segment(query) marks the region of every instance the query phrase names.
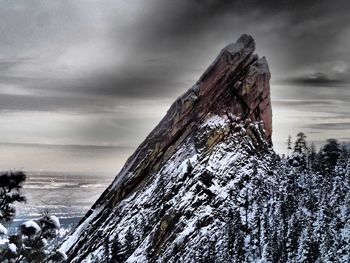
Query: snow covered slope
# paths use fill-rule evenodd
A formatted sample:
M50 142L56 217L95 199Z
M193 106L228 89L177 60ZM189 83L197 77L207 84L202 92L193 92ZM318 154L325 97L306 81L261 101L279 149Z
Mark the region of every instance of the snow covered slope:
M224 262L233 252L236 243L243 243L232 239L231 231L243 231L239 222L252 220L246 210L244 214L247 193L254 192L256 181L249 178L267 178L274 155L270 149L272 128L269 79L270 75L266 60L253 54L255 47L254 39L247 35L242 35L237 42L224 48L214 62L191 89L176 100L163 119L129 159L120 173L93 206L75 230L60 247L66 251L70 262L208 262L203 258L207 253Z

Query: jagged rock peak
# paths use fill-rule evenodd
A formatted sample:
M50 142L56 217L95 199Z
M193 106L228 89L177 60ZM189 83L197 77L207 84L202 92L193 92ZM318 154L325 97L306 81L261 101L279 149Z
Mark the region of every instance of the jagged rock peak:
M239 37L239 39L234 43L232 43L226 46L223 50L224 51L226 51L232 54L234 54L238 52L244 52L248 55L253 53L255 50L255 42L251 35L244 34Z
M221 213L226 213L232 201L221 194L227 192L234 174L244 173L250 164L262 158L268 158L268 154L261 155L261 152L268 152L271 141L272 121L269 80L270 74L266 59L253 54L256 44L250 35L242 35L236 42L225 47L214 61L199 79L196 84L174 102L165 116L128 160L120 172L82 220L76 229L62 245L61 249L67 252L70 262L112 262L124 251L123 258L116 262L180 262L166 251L180 249L183 257L191 256L191 250L196 251L203 241L201 233L189 240L185 238L178 240L177 235L183 236L185 231L192 235L192 231L184 230L186 226L191 228L206 227L212 224L212 231L222 233ZM217 216L207 213L219 209ZM125 248L126 242L131 242L130 248Z

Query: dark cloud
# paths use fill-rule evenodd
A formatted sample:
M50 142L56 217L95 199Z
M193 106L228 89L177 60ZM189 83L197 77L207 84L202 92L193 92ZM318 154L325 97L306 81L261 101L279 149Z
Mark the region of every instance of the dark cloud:
M289 111L300 112L312 122L317 121L329 119L330 120L349 120L350 118L349 110L350 110L348 102L347 97L343 99L338 100L334 99L297 99L287 99L273 100L272 103L274 111L284 110L288 109Z
M131 150L134 148L132 147L125 146L111 145L93 145L73 144L53 144L33 143L14 143L0 142L0 145L9 146L26 147L47 148L58 148L63 150L68 149L86 150L84 151L93 150L109 150L109 149L117 151L120 150Z
M350 38L349 31L350 17L348 13L350 2L343 0L336 1L324 0L299 1L281 0L203 0L151 0L146 3L142 0L58 1L22 0L18 1L0 0L0 112L6 116L1 123L7 129L1 133L3 140L14 141L21 133L23 141L36 141L55 144L54 138L65 140L70 138L73 144L106 144L117 141L124 141L128 145L136 145L147 133L161 116L158 106L164 107L192 85L217 55L222 47L238 38L243 33L251 34L256 39L258 55L267 57L272 75L271 85L274 109L281 112L275 112L274 126L283 128L274 132L284 138L288 128L302 127L309 121L313 123L321 120L315 118L339 118L328 124L313 124L306 126L314 132L318 129L323 136L334 131L347 133L349 114ZM37 113L16 128L14 119L7 112L15 112L15 118L28 111ZM43 131L42 120L47 121L46 113L53 113L60 121ZM143 115L147 110L147 120L141 120ZM285 116L291 117L294 122L289 122ZM149 105L144 106L144 101L148 101Z
M155 77L135 73L128 75L120 76L103 74L103 75L80 79L52 79L21 77L3 77L2 82L11 85L17 85L21 87L18 92L24 94L17 94L5 93L0 95L0 111L43 111L81 113L104 113L112 112L114 107L118 105L127 105L138 100L157 100L171 96L176 97L183 88L188 88L191 86L186 83L169 79L163 76Z
M66 76L62 79L51 76L31 79L27 76L7 74L10 68L21 63L26 66L29 62L16 60L0 62L1 83L20 84L28 88L38 89L53 94L68 93L75 94L138 98L149 97L175 97L190 86L206 68L219 51L222 46L238 38L239 34L248 32L255 36L258 47L269 58L273 77L280 73L280 69L295 71L301 67L312 68L331 59L339 60L336 50L339 46L338 37L346 28L346 9L338 6L348 6L344 0L331 5L329 1L309 1L305 2L293 1L217 1L213 0L201 1L162 1L152 0L141 13L121 29L120 25L126 18L110 15L119 8L118 4L109 4L110 13L102 9L104 16L96 18L103 21L100 32L106 32L103 36L113 49L112 56L105 58L105 64L111 63L122 54L123 58L119 65L108 69L96 67L80 76ZM4 37L17 44L26 43L45 51L57 48L58 55L73 46L100 36L92 34L95 28L87 28L94 23L85 24L84 16L78 12L78 5L65 1L59 4L40 4L40 1L34 1L32 6L22 1L17 6L7 1L7 14L3 15L15 22L11 27L8 23L2 24ZM289 84L302 85L342 85L345 80L332 77L325 73L285 79ZM91 4L91 10L99 5ZM24 15L19 19L9 18ZM76 103L83 102L78 97Z
M347 71L334 76L331 66L339 60L349 60L350 58L342 57L338 49L347 47L344 42L339 42L340 35L347 30L346 24L350 21L347 12L344 8L349 5L345 1L341 1L334 5L327 1L309 1L305 2L293 1L182 1L152 1L151 8L146 9L145 13L132 25L128 28L129 32L122 41L130 48L125 57L125 68L120 71L113 72L101 81L101 85L90 85L95 82L89 78L83 83L87 92L93 92L99 90L101 94L136 97L149 96L175 96L189 87L200 75L211 62L224 45L235 40L242 33L248 32L256 38L259 53L268 57L270 64L273 78L280 78L284 75L289 75L302 70L315 72L326 63L330 64L325 73L315 73L287 79L289 84L309 86L340 86L347 82ZM121 37L112 26L110 30L113 41L119 42ZM313 94L317 96L314 91L306 91ZM97 73L96 79L101 79Z
M347 29L343 22L349 20L345 6L349 5L344 1L339 1L335 6L328 1L221 1L157 1L154 9L143 18L134 30L139 31L137 44L141 49L149 48L166 49L168 50L180 45L185 49L190 45L199 44L200 49L214 39L209 36L215 37L217 41L235 38L243 30L249 29L252 34L260 38L261 32L267 35L261 36L270 40L270 44L276 51L281 48L290 53L290 59L295 60L307 62L308 59L322 60L326 55L332 55L332 46L336 44L338 34ZM278 46L279 42L276 36L285 38L287 46ZM208 41L204 43L199 43L203 38ZM283 63L291 63L290 60ZM322 50L328 52L318 52Z
M319 130L350 130L350 122L346 123L347 122L342 122L334 123L328 122L330 123L323 123L311 124L303 127L306 128L307 128Z
M99 105L96 105L96 100L89 99L78 97L64 97L54 96L20 95L2 94L0 97L0 111L44 111L53 112L57 111L80 112L85 111L86 114L94 110L96 111L103 106Z
M5 59L0 59L0 72L6 72L12 68L18 65L20 65L27 62L31 60L30 58L10 58Z
M285 99L287 100L273 100L272 102L274 106L275 106L296 107L301 106L305 107L305 105L312 106L327 105L331 105L338 102L335 102L331 100L291 100Z
M253 24L258 28L262 24L254 24L257 22L263 23L269 20L270 16L283 15L280 19L288 19L289 14L293 16L295 20L304 19L310 15L305 10L310 11L321 4L315 5L316 1L309 1L306 3L301 3L297 1L260 1L256 0L240 1L215 1L211 0L205 1L192 0L188 1L184 0L174 2L170 1L157 1L151 14L143 18L142 23L146 30L141 30L140 38L148 40L140 43L150 46L164 43L169 44L182 41L191 43L188 38L192 40L196 38L200 35L206 35L215 33L214 31L221 31L223 26L228 25L232 27L232 34L228 37L234 37L235 31L240 27L245 27L246 25ZM234 24L242 18L244 18L244 24ZM251 21L258 17L259 21ZM225 34L230 33L225 30Z
M345 84L349 84L348 80L343 77L344 76L339 76L338 78L330 76L324 73L314 73L316 74L306 75L307 76L294 77L288 78L280 81L280 83L285 84L291 84L303 86L315 86L320 87L318 86L325 87L344 86Z
M108 74L105 73L97 74L89 78L76 80L74 85L68 83L64 85L63 90L72 92L73 93L78 93L82 92L95 96L103 95L108 96L112 96L116 98L152 98L157 99L172 96L179 94L179 90L185 88L189 88L189 85L182 80L176 79L177 75L173 76L168 72L164 72L160 74L151 74L146 71L135 71L118 73L120 72Z

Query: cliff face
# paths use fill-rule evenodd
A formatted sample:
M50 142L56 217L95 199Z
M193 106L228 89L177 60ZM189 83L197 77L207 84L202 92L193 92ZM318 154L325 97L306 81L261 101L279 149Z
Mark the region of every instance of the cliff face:
M266 60L254 54L255 46L254 40L249 35L242 35L237 42L226 46L193 87L175 101L162 120L128 160L119 174L93 206L71 235L64 242L61 247L68 254L69 262L182 262L190 262L206 243L209 236L216 236L220 242L225 242L227 217L232 217L237 206L237 197L233 194L246 174L254 172L253 166L259 165L261 177L267 174L269 164L272 155L269 149L271 143L272 121L269 80L270 74Z

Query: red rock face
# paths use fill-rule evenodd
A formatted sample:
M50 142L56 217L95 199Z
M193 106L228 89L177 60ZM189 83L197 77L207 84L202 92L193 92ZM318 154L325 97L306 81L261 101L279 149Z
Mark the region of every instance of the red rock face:
M211 111L219 111L223 110L229 112L233 115L241 117L244 119L259 120L264 122L266 140L271 141L272 129L272 114L270 100L270 85L269 87L270 74L267 62L265 58L259 58L253 54L255 47L254 40L249 36L243 34L235 44L232 44L224 48L218 57L197 83L199 87L199 100L201 104L201 112L206 110Z
M81 222L84 231L77 230L79 237L77 242L67 249L69 258L74 259L78 254L82 256L89 251L83 252L86 240L91 240L96 233L97 227L102 224L107 225L106 219L117 205L126 197L142 188L152 174L156 173L173 154L177 147L189 136L195 137L201 120L212 114L223 115L248 121L259 121L263 122L266 140L271 144L272 124L272 116L270 100L270 88L269 84L270 74L266 59L253 54L255 47L253 37L246 35L242 35L237 42L224 48L212 64L199 79L195 85L173 103L166 115L127 161L122 170L113 182L97 201ZM96 242L103 237L96 235ZM80 262L78 257L76 262ZM96 213L97 209L101 212Z

